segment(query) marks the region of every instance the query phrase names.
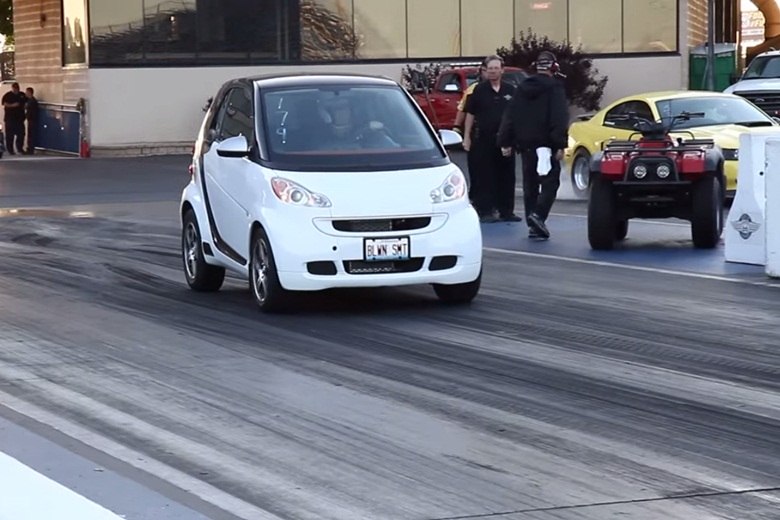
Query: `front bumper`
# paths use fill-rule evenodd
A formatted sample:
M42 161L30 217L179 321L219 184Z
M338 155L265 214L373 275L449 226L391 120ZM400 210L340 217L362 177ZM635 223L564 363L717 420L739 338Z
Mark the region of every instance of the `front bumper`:
M471 282L477 278L482 266L482 236L478 216L471 206L455 212L433 214L429 225L423 228L400 231L359 232L339 231L334 229L330 218L316 218L305 225L295 227L294 240L279 235L279 227L270 227L278 232L270 236L281 287L289 290L308 291L336 288L398 286L434 283L455 284ZM391 238L409 237L409 260L373 262L364 260L364 238Z

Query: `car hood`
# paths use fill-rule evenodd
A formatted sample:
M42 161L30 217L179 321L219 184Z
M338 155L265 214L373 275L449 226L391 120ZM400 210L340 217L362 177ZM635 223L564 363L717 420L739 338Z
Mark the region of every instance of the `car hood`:
M272 177L279 176L297 183L309 190L326 196L333 203L330 209L332 217L373 217L424 214L431 214L434 210L434 205L431 200L431 191L437 188L454 172L460 171L457 165L451 163L443 166L409 170L358 172L353 171L335 172L298 172L271 170L266 171L269 182Z
M713 139L717 145L725 149L735 149L739 148L739 139L741 134L755 130L765 130L769 128L778 128L776 127L757 127L751 128L745 126L731 124L717 125L689 129L698 139ZM671 132L674 137L690 138L690 135L685 132Z
M780 90L780 78L773 78L761 79L754 79L742 80L728 87L723 91L726 93L731 93L745 91L760 91L765 90L772 91L776 91Z

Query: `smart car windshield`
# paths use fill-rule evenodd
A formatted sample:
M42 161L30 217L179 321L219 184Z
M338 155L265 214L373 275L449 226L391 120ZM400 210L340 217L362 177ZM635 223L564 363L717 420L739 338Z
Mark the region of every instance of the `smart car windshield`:
M758 57L753 60L743 75L742 79L759 79L780 78L780 56L767 56L763 57Z
M276 167L291 169L315 169L325 171L349 169L367 170L382 169L420 168L445 164L448 160L423 119L400 87L368 85L322 84L324 85L279 88L264 91L262 98L262 117L257 118L266 126L263 132L268 143L269 157Z
M728 124L736 124L753 127L758 126L773 126L773 121L769 116L746 100L738 97L713 96L709 97L695 97L668 99L655 102L659 114L667 122L671 116L676 116L686 112L696 114L702 114L701 117L693 117L686 121L680 121L675 124L675 129L681 129Z

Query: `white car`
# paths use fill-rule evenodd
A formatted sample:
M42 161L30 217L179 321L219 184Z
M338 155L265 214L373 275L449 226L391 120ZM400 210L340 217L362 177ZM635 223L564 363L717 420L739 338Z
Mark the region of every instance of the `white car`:
M215 291L222 286L226 269L248 279L251 293L262 311L274 311L288 306L290 291L312 291L333 288L431 284L442 302L469 303L479 292L482 270L482 234L477 214L470 204L464 174L450 159L445 147L461 144L459 134L447 130L435 131L408 93L394 80L369 76L340 74L295 74L236 79L223 85L208 108L194 148L190 180L181 197L182 248L185 276L192 290Z

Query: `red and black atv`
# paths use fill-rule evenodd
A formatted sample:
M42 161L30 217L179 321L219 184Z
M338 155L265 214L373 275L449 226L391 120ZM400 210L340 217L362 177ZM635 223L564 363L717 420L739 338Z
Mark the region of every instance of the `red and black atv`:
M591 161L591 176L588 212L588 238L592 248L598 250L612 249L617 241L623 240L627 235L629 218L677 218L690 221L694 246L698 248L714 248L719 242L723 226L723 204L725 199L724 158L722 152L711 139L697 139L690 132L680 131L691 135L691 139L674 138L669 134L679 122L704 115L700 113L683 113L657 122L630 115L625 119L634 120L637 131L626 140L614 140L609 142L602 151L594 155ZM632 139L640 133L641 139Z

